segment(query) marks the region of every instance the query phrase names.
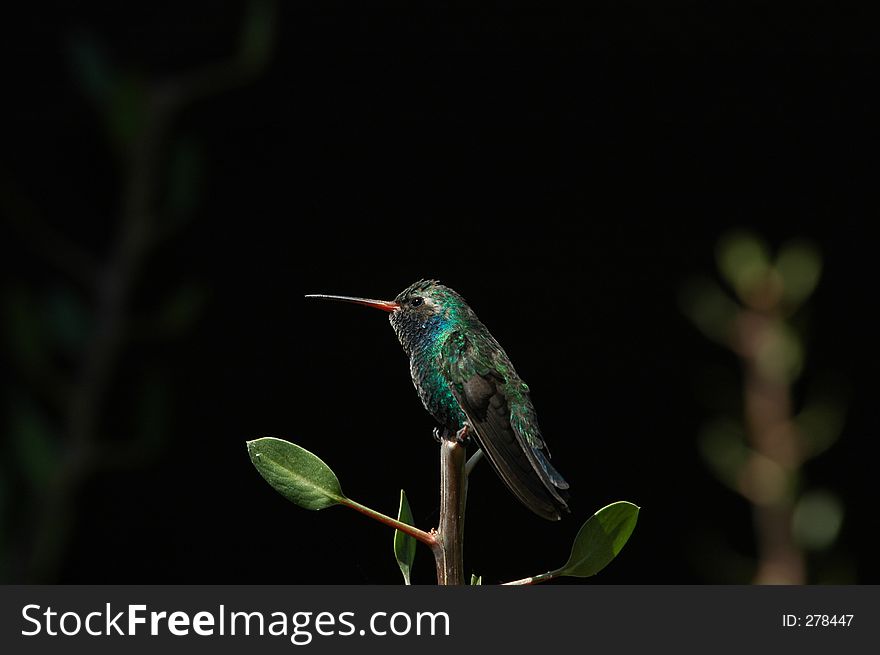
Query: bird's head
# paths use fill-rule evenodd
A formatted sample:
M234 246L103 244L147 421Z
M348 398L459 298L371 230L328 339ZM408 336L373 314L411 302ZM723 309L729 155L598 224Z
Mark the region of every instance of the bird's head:
M312 294L305 297L335 300L354 303L382 310L390 313L390 321L404 349L408 355L421 343L428 342L452 326L459 320L473 314L462 297L458 293L435 280L421 280L406 288L392 300L378 300L356 297Z

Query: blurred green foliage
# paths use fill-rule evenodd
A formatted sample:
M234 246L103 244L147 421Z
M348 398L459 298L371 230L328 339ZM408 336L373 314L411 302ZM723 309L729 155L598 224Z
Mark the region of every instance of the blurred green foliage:
M110 56L90 33L78 33L70 39L70 61L74 75L83 93L93 104L101 116L109 143L119 155L123 154L142 131L147 120L148 113L149 91L146 82L132 71L122 71L111 61Z
M757 581L797 582L802 559L798 549L829 549L837 538L844 518L843 504L833 491L805 489L804 462L828 450L842 434L845 411L841 397L827 395L798 403L793 389L802 375L807 355L802 321L794 321L799 311L809 302L820 283L823 263L817 247L802 238L783 243L775 256L766 242L751 231L737 230L720 237L715 253L718 270L728 290L708 276L697 276L683 285L680 297L681 309L704 335L734 352L741 361L743 417L719 416L706 423L698 438L699 450L709 468L724 485L742 495L753 505L759 554L767 558L759 568ZM778 528L769 528L773 521L786 523Z
M842 435L846 413L843 401L833 397L824 397L809 401L801 411L794 419L804 440L805 456L810 457L815 457L821 454L831 447Z
M741 422L727 417L718 417L703 426L698 439L701 454L712 471L720 481L732 490L738 490L738 474L745 466L749 456L749 450L746 444L745 432Z
M163 375L160 361L144 367L125 391L116 387L117 364L136 337L159 340L179 337L194 327L211 297L208 289L197 281L185 281L164 290L164 298L143 316L132 313L140 280L157 245L172 237L195 216L205 167L198 140L177 128L174 118L187 106L250 81L265 68L274 49L277 7L273 0L244 2L238 42L232 55L221 61L157 79L135 66L120 62L94 33L84 28L68 36L68 64L82 94L95 110L118 169L120 183L109 190L120 211L109 231L112 238L106 252L94 255L83 248L76 224L63 224L70 236L57 229L63 220L44 220L36 206L3 187L3 213L45 262L52 264L56 279L20 278L2 288L3 342L22 382L7 394L6 438L0 445L0 575L16 581L53 582L57 577L75 519L76 495L89 476L104 470L145 465L161 451L170 427L170 380ZM114 403L128 403L127 425L105 425L111 394ZM23 484L29 510L12 513L6 511L11 491ZM18 561L23 569L12 571L8 563Z
M60 438L45 413L41 411L29 400L22 400L13 404L9 429L16 468L24 477L33 493L44 488L50 483L60 462Z
M49 354L47 343L46 325L41 321L41 312L31 292L20 284L8 286L4 291L4 331L8 350L24 370L45 371L48 366Z
M844 507L837 495L832 492L820 489L807 492L800 497L795 508L793 519L793 527L795 539L802 547L812 550L823 550L832 546L837 538L844 519Z

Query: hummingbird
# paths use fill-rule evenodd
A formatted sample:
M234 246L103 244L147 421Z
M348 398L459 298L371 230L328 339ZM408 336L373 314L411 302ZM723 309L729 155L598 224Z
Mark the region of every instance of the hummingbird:
M562 510L569 511L566 499L569 485L551 464L539 427L529 388L518 375L504 350L460 294L435 280L421 280L409 286L392 300L377 300L357 297L314 294L305 297L350 302L385 311L405 353L409 357L411 378L424 407L443 428L445 435L465 444L472 435L492 467L513 495L536 514L548 520L560 520ZM435 436L440 438L440 431L435 428Z

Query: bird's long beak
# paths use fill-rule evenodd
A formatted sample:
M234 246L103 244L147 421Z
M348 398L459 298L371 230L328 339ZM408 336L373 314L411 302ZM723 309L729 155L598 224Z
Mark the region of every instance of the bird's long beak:
M390 313L398 309L400 305L396 302L392 301L378 300L354 297L320 294L311 294L304 296L307 298L312 298L333 300L354 303L382 310Z

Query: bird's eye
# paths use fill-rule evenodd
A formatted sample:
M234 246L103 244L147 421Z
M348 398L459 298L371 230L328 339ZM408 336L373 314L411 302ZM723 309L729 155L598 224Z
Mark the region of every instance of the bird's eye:
M423 298L421 297L415 297L410 300L410 305L413 307L417 307L423 304Z

